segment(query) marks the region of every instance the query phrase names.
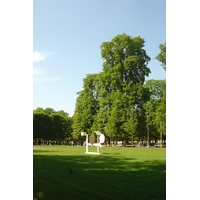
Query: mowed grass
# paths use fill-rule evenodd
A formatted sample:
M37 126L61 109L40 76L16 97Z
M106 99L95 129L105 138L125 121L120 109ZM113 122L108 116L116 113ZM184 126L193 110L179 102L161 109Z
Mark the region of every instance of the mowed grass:
M134 148L104 147L100 149L101 155L85 155L85 147L61 146L33 146L33 199L36 200L44 199L51 200L71 200L69 199L94 200L118 199L131 200L159 200L166 199L166 149L154 148ZM96 147L89 147L89 151L93 151L96 152ZM72 175L69 171L69 167L73 171Z

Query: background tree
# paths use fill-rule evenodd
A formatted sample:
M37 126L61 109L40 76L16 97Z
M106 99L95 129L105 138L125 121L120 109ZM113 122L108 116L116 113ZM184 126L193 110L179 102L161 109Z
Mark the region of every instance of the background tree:
M166 137L166 90L164 90L163 93L163 97L160 104L159 105L156 110L156 119L155 119L158 129L159 133L160 131L160 137L161 145L162 147L163 135Z
M52 114L56 112L54 109L48 107L44 109L44 112L48 114L48 115Z
M162 145L163 137L162 139L163 134L164 134L166 138L166 87L164 92L163 90L163 98L161 103L157 109L156 112L156 119L157 125L159 128L161 144L162 147ZM160 49L160 53L155 58L161 62L161 66L166 70L166 43L162 44L161 43L159 47Z
M146 110L148 113L148 118L150 137L155 139L155 143L156 141L159 136L160 130L160 120L162 125L163 122L163 127L166 123L163 117L166 116L166 110L163 106L167 105L166 104L166 100L165 96L166 92L166 80L155 80L151 79L153 80L149 80L145 83L144 87L148 89L150 93L150 99L147 103L146 106Z
M124 133L122 128L123 120L124 120L123 115L125 110L124 109L124 103L123 105L124 98L122 93L118 90L116 92L112 92L111 98L113 101L112 108L110 114L110 116L108 116L108 123L107 123L105 128L106 134L110 139L110 146L113 139L121 139L124 137Z
M51 115L52 123L53 139L56 140L64 140L65 138L65 133L66 121L63 116L62 116L58 113L54 113Z
M96 87L96 91L98 92L98 96L97 101L98 106L96 107L97 111L95 116L94 121L92 128L93 132L94 130L98 130L105 134L104 135L109 142L110 144L110 137L112 134L111 130L106 127L111 114L112 107L113 101L111 97L112 91L111 85L111 81L110 74L104 72L100 72L96 77L96 83L95 81Z
M44 143L49 144L49 140L65 140L68 136L68 139L71 135L72 131L71 125L72 127L72 120L67 113L61 110L57 112L55 110L51 108L47 108L43 110L43 108L38 108L35 110L33 110L33 139L35 140L39 140L39 144L41 144L42 139Z
M63 124L63 128L65 132L64 131L64 135L63 139L64 138L66 143L68 143L69 140L72 139L72 131L73 133L72 124L72 119L67 112L62 111L64 110L60 110L57 112L56 113L62 117L64 119Z
M88 74L84 80L83 79L84 87L84 94L82 102L83 112L81 122L81 126L83 130L89 134L91 133L91 128L93 124L94 120L97 110L97 92L95 88L95 82L96 74Z
M148 89L146 89L143 85L139 84L136 84L133 89L134 93L131 98L131 99L136 98L135 99L132 104L133 106L134 104L134 108L136 113L137 118L136 135L138 139L139 142L141 139L143 143L143 141L147 136L147 128L146 113L145 106L148 101L149 101L150 95ZM135 95L135 97L134 96Z
M73 122L72 127L73 130L72 135L75 140L77 140L79 137L82 130L83 132L83 129L81 123L83 111L83 107L82 104L84 95L84 91L77 92L78 96L76 100L75 108L73 117L72 118Z
M33 139L38 139L40 145L42 139L45 143L46 142L50 139L51 139L52 130L51 128L52 122L51 124L51 119L47 113L41 108L37 108L34 112L33 110Z
M73 130L73 135L75 139L81 139L80 133L83 131L88 133L90 135L93 131L97 129L97 127L95 122L96 116L97 118L97 113L99 109L98 104L99 104L99 100L98 96L99 96L98 84L100 84L99 75L100 74L87 74L83 81L83 91L80 92L78 98L77 96L75 111L73 118L73 126L72 124Z
M160 53L155 57L160 63L161 61L161 65L166 72L166 43L162 44L161 44L159 45L160 51Z
M43 126L42 128L43 124L41 123L39 122L41 122L43 117L43 113L33 112L33 140L37 140L38 138L39 142L40 145L41 141L43 129Z

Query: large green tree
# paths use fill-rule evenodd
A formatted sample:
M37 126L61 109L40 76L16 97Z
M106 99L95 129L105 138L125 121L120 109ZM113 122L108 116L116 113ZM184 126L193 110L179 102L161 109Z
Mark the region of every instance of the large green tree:
M118 35L108 42L103 42L101 46L101 55L104 61L103 64L103 72L96 74L90 74L86 76L83 81L83 92L77 97L75 112L73 118L73 135L80 139L79 135L81 131L85 131L90 134L92 131L97 130L103 132L108 140L117 139L128 140L135 134L141 132L136 128L141 120L142 113L141 112L143 104L145 101L145 90L142 86L145 80L145 77L149 75L150 70L147 66L150 58L144 49L144 39L137 37L133 38L125 34L121 35Z
M131 120L135 125L137 120L132 117L137 115L133 113L136 97L132 93L133 90L138 90L133 87L137 84L143 85L146 76L148 76L151 70L147 67L150 57L146 53L144 49L144 39L137 37L133 38L125 34L121 34L123 35L118 35L108 42L103 42L101 46L101 55L104 60L103 67L104 77L106 77L105 86L108 96L111 100L109 106L110 104L110 112L108 118L108 124L106 130L110 132L108 135L114 134L119 135L119 131L123 139L129 139L128 128L128 121ZM128 117L127 111L131 110L132 109L131 113ZM130 102L131 97L135 99ZM131 128L136 129L136 125ZM136 131L133 129L132 133Z

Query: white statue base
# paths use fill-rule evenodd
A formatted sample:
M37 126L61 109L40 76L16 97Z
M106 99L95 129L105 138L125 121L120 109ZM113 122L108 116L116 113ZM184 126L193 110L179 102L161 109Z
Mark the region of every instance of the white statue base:
M85 154L86 154L99 155L100 155L100 153L92 152L85 152Z

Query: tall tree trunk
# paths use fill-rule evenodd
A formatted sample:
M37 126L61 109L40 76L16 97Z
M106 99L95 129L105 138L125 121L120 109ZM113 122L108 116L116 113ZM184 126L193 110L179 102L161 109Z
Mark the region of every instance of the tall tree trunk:
M163 146L162 133L162 128L161 130L162 124L160 121L160 139L161 143L160 145L161 149Z
M126 137L124 140L124 146L125 148L128 143L128 139Z
M112 147L112 133L110 136L110 147Z
M162 133L161 131L160 135L160 139L161 143L160 146L162 149L163 145L162 134Z
M131 144L132 142L132 148L133 146L133 136L132 134Z

